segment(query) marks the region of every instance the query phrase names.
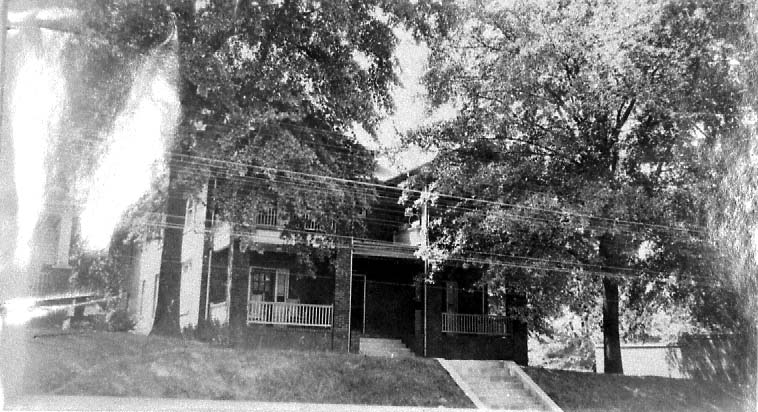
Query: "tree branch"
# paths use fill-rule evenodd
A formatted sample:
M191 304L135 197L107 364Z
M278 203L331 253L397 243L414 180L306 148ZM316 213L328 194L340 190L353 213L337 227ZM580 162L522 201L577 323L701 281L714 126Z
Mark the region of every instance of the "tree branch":
M530 145L544 151L546 155L554 155L564 159L578 166L582 165L574 159L563 153L557 150L541 144L528 140L521 139L502 136L498 136L500 139L508 141Z

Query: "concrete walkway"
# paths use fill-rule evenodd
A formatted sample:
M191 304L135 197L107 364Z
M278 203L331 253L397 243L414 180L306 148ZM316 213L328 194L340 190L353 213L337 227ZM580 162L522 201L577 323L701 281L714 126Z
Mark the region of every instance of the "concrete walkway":
M472 409L425 407L336 404L283 403L269 402L180 399L152 398L138 398L91 396L31 396L8 402L5 406L6 410L27 411L183 411L202 412L200 411L243 412L271 411L278 412L335 412L366 411L393 412L409 411L414 412L471 412Z
M478 409L518 411L563 412L514 362L504 361L457 360L437 359L463 391L472 401Z

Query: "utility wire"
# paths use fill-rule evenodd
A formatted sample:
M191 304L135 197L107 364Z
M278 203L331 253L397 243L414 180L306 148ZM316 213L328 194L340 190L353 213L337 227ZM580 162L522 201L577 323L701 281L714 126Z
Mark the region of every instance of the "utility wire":
M363 194L358 187L410 192L420 194L424 191L413 189L401 189L393 186L382 184L295 171L291 170L260 166L244 163L198 156L179 154L175 156L180 157L179 164L187 167L183 170L202 174L191 167L214 167L228 172L228 165L260 170L264 172L289 174L303 178L302 184L293 182L289 184L309 185L314 183L335 182L342 184L352 185L353 193ZM619 229L617 225L625 225L684 233L696 233L704 231L703 227L693 228L686 228L619 219L608 218L599 216L562 210L558 211L539 207L458 196L447 194L435 194L435 195L466 202L481 203L506 208L535 211L568 217L576 217L607 222L612 224L614 228ZM258 178L251 176L235 176L234 179L243 179L263 181L267 181L266 178ZM466 210L465 206L454 206L458 210ZM524 218L549 220L542 218L521 216ZM474 206L467 210L477 210ZM219 165L226 164L227 169Z

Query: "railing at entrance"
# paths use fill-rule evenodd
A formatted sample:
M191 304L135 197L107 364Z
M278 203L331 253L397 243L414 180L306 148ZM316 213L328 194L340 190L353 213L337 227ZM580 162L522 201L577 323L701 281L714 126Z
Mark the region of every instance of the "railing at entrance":
M450 313L444 312L442 315L442 333L470 334L508 336L507 319L502 316L492 315L466 314Z
M332 327L333 313L333 305L304 304L285 302L266 302L258 301L248 303L248 309L247 324L265 324L319 327Z

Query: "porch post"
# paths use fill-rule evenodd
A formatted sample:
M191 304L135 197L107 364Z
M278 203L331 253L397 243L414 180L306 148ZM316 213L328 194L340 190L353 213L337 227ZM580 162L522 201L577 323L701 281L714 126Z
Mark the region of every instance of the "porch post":
M227 321L230 326L232 323L232 293L233 289L232 285L234 272L234 250L236 243L234 237L230 237L230 242L228 255L227 272L226 297Z
M349 352L350 342L350 317L351 303L352 281L352 264L353 246L352 240L348 243L339 245L336 253L334 289L333 316L333 323L332 327L333 337L332 349L336 351Z

